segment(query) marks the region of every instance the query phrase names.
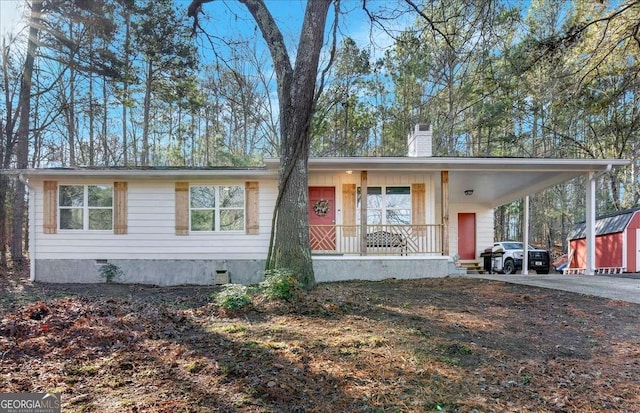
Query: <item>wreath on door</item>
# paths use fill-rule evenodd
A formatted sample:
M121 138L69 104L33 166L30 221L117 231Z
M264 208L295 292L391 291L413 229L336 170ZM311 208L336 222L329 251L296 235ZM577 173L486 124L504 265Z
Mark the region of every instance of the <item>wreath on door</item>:
M325 216L329 212L330 206L328 201L323 199L319 199L314 203L313 208L317 216Z

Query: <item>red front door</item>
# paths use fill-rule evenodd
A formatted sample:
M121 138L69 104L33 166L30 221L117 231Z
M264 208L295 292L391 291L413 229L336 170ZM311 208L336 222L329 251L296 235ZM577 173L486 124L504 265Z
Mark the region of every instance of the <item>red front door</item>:
M335 212L335 187L309 187L309 199L308 212L310 228L310 243L312 251L335 251L336 247Z
M475 213L458 213L458 254L460 259L467 260L476 260L476 217Z

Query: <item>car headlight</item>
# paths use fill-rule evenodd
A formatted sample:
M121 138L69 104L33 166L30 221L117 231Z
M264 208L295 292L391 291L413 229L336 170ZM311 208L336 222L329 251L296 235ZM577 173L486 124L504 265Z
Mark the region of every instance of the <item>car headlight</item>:
M514 258L519 259L523 259L524 253L525 252L516 252L512 255L514 255Z

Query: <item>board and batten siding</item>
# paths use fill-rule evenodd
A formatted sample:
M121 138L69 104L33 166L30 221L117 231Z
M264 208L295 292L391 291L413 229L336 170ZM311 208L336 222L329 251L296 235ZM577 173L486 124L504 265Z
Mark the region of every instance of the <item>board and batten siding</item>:
M481 253L485 249L493 246L494 238L494 213L493 209L473 204L450 204L450 225L449 238L450 254L453 255L457 253L458 249L458 213L476 213L476 259L478 259Z
M128 214L126 234L117 234L113 231L58 231L54 234L43 233L44 201L43 181L32 180L35 209L35 222L34 259L211 259L262 259L266 257L270 233L272 213L277 193L277 180L260 180L258 200L260 209L258 217L259 231L258 235L248 235L244 232L225 232L191 233L185 236L176 236L175 221L175 181L147 180L141 181L127 180L127 202ZM116 180L94 179L57 179L59 185L89 185L106 184L113 185ZM246 180L199 180L189 184L236 185L245 185Z
M424 193L425 205L424 209L425 219L424 224L439 224L439 215L435 212L436 199L439 194L434 193L435 189L434 180L436 175L432 173L413 173L409 172L405 173L395 172L369 172L367 178L367 187L388 186L407 186L411 187L414 184L424 184ZM352 174L342 173L328 173L313 172L309 178L308 186L327 187L335 187L336 209L336 224L340 225L344 224L343 213L345 209L343 203L343 184L355 184L356 188L360 186L360 172L354 170Z

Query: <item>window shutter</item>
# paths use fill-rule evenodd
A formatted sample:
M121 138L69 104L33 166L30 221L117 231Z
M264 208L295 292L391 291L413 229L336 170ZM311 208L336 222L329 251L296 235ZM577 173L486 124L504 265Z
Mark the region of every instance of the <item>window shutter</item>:
M419 236L424 236L426 233L425 219L426 211L425 213L426 204L426 192L424 183L416 183L411 185L412 207L412 224L414 233Z
M343 235L346 237L356 237L356 184L343 184L342 189L342 207L343 215L342 219L343 229Z
M175 182L175 235L188 235L189 231L189 186L188 182Z
M114 234L127 234L128 230L128 182L114 182Z
M57 231L57 199L58 185L57 181L44 181L43 206L44 215L43 218L43 233L48 234L55 234Z
M246 234L251 235L259 235L259 182L246 182L245 185L246 207Z

